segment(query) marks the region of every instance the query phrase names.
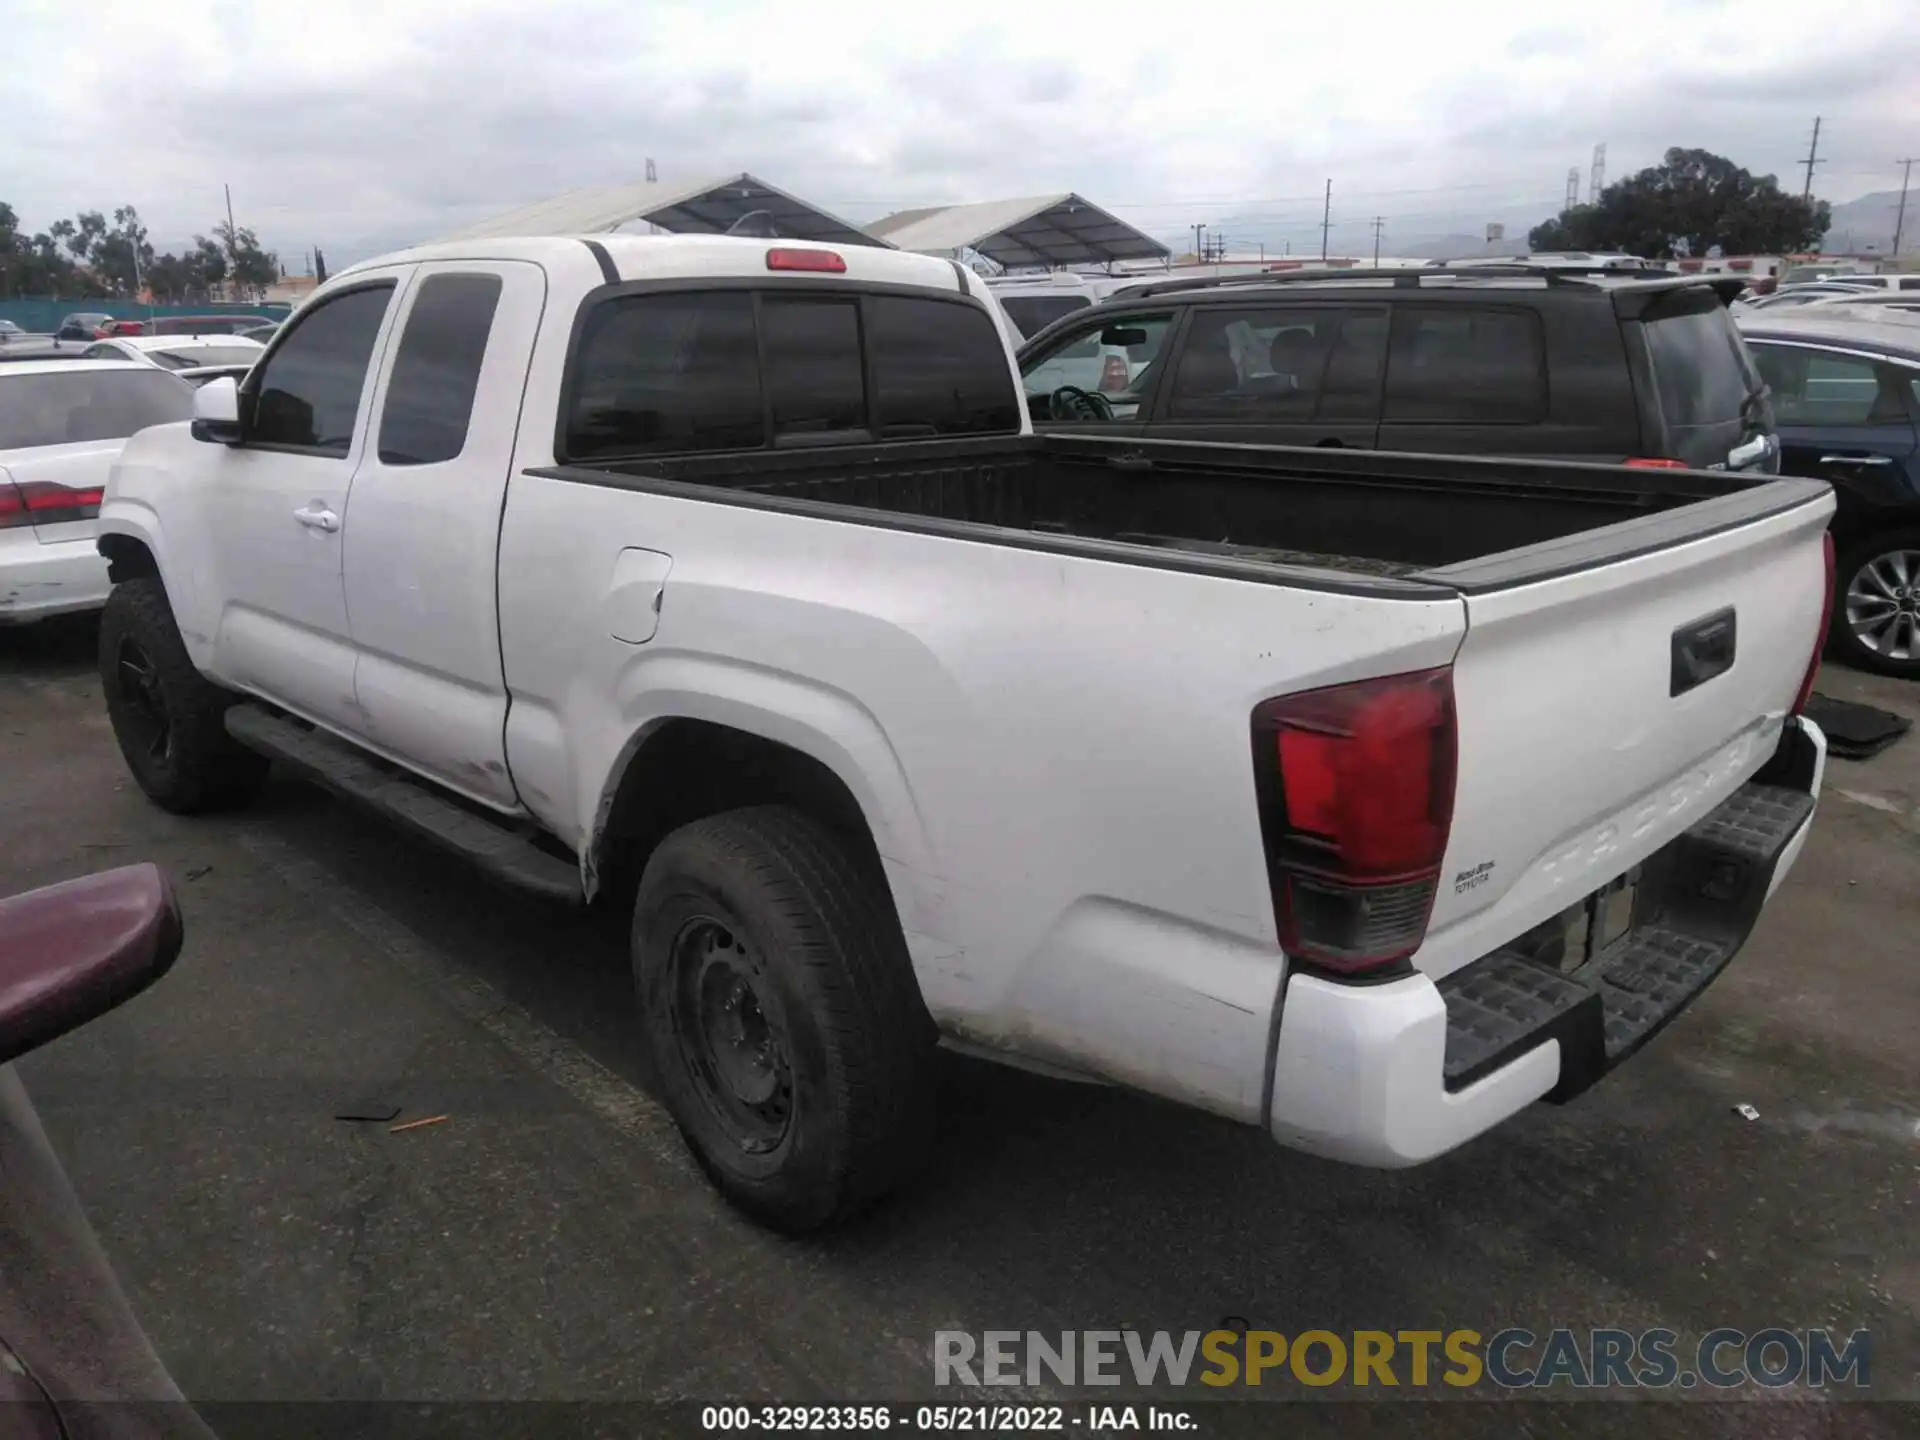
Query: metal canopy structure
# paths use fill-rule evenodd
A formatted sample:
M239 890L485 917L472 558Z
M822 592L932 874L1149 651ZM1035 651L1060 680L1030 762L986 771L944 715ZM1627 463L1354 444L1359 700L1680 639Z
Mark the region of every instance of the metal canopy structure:
M1072 192L1048 196L1021 198L898 212L868 226L868 233L904 250L950 255L972 250L1009 269L1110 263L1114 261L1169 258L1169 247Z
M831 243L889 247L891 243L747 173L676 190L652 182L579 189L493 218L446 236L442 240L475 240L525 236L605 233L634 222L645 222L674 233L722 234L747 217L763 213L782 237Z

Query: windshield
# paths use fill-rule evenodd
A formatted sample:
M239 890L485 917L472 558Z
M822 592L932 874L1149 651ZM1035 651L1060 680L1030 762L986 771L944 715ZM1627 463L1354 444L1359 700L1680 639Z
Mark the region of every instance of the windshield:
M1082 295L1066 294L1062 295L1036 295L1003 297L1000 301L1002 308L1023 338L1030 338L1058 319L1090 305L1089 299Z
M130 369L11 375L0 370L0 451L33 448L127 437L146 427L190 419L192 390L174 377L158 371Z
M251 366L263 352L263 347L256 345L236 345L221 346L213 345L171 350L147 351L149 357L169 369L184 369L217 366Z

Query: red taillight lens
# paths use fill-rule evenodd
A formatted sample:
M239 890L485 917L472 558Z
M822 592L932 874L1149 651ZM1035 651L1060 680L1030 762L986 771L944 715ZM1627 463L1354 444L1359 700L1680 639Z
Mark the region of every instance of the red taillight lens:
M1119 356L1108 356L1105 360L1099 386L1100 391L1108 393L1120 393L1127 389L1131 379L1127 362Z
M799 248L775 248L766 253L766 266L769 271L793 271L823 273L845 273L847 267L843 257L833 251Z
M1835 549L1831 531L1823 533L1824 583L1821 615L1808 666L1791 711L1796 716L1802 714L1811 696L1818 672L1831 620L1836 577Z
M1686 470L1688 467L1684 461L1668 458L1629 458L1624 463L1627 467L1634 468L1667 469Z
M1348 973L1393 964L1414 952L1423 941L1449 833L1454 798L1457 731L1450 670L1442 668L1321 689L1265 702L1253 716L1256 782L1282 949L1295 958Z
M0 528L50 524L95 518L103 497L103 488L74 489L45 482L0 483Z

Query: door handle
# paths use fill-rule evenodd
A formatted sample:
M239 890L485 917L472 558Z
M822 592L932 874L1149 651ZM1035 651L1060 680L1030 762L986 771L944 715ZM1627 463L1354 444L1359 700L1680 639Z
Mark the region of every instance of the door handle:
M1890 466L1893 462L1891 457L1884 455L1850 455L1830 454L1820 456L1819 463L1823 465L1868 466L1881 467Z
M313 504L294 512L294 517L303 526L329 533L337 532L340 527L340 520L337 514L318 501Z

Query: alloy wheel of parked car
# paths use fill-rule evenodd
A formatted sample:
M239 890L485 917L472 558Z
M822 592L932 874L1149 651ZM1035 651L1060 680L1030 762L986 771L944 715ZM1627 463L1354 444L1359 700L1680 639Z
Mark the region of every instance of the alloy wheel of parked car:
M1840 590L1836 639L1847 658L1867 669L1898 676L1920 679L1920 533L1909 532L1855 548L1837 569Z

